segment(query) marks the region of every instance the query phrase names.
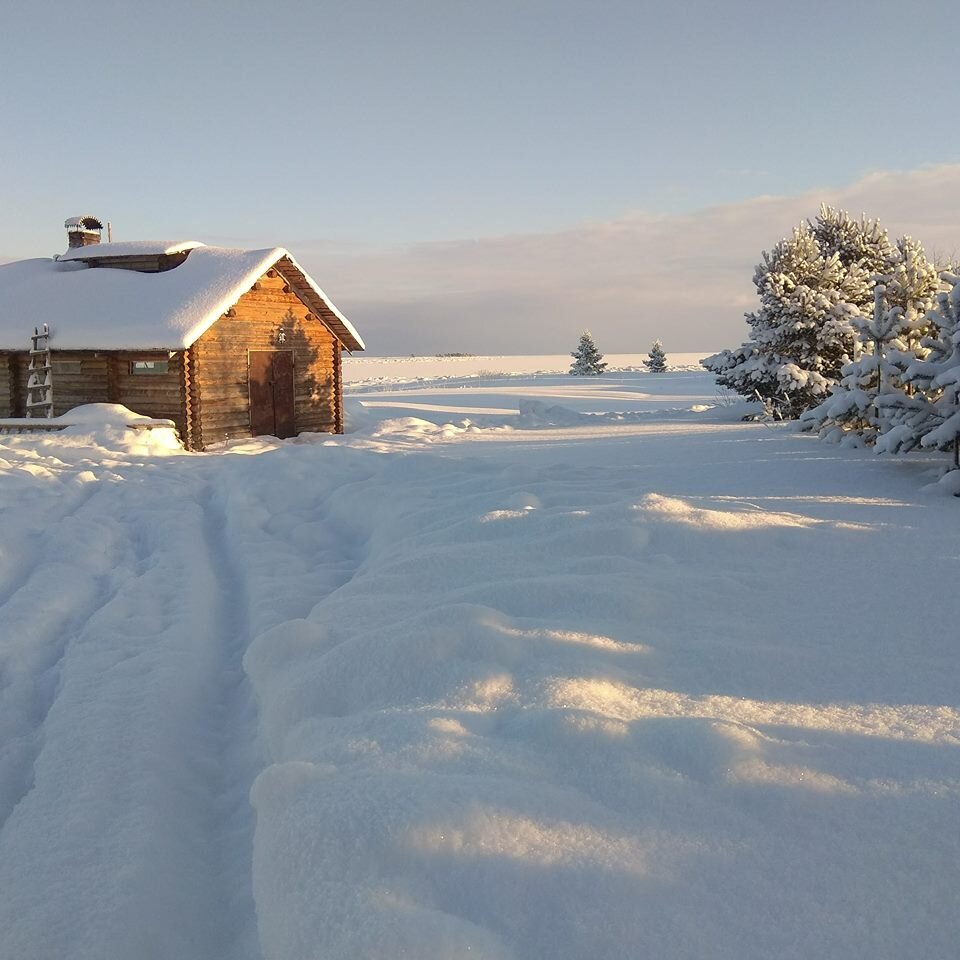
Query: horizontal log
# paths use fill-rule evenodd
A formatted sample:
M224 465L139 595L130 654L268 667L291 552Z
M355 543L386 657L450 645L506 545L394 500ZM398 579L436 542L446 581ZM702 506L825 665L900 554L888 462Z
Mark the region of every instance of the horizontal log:
M324 325L305 319L308 312L315 312L312 307L298 302L293 309L286 303L266 302L245 307L243 312L231 317L220 318L203 336L204 341L223 336L236 335L239 330L248 329L251 333L272 327L281 326L295 330L312 339L324 337Z
M322 323L316 319L308 320L307 315L309 308L301 305L297 311L291 313L285 306L264 304L262 310L254 316L220 319L203 338L207 342L239 336L268 337L273 343L277 329L282 327L288 335L301 337L308 342L333 342L335 338L328 328L329 324Z
M246 382L249 376L249 369L246 356L238 359L220 358L205 363L195 371L193 379L205 385L221 381ZM299 380L333 379L330 361L324 362L323 358L299 357L294 360L294 375Z
M318 423L310 423L302 421L298 419L296 423L296 429L300 432L305 432L328 433L332 434L337 432L336 426L333 421Z
M245 360L249 351L292 351L299 356L307 359L324 357L328 363L332 363L336 348L332 340L324 342L312 341L294 334L288 334L285 342L278 344L274 331L265 335L225 335L208 341L198 355L200 365L219 359L235 362Z
M250 420L249 416L243 416L228 412L221 412L204 410L201 416L203 429L205 433L210 429L218 430L228 428L240 428L245 427L249 430L250 424Z
M238 437L251 436L251 426L249 420L242 423L228 422L210 422L204 419L202 429L205 444L217 442L217 438L222 439L226 436Z
M203 394L200 405L203 410L232 410L248 412L249 408L249 402L247 394L239 395L227 395Z
M208 373L202 377L198 377L196 382L199 386L201 390L215 389L219 386L241 386L246 387L248 383L248 377L245 370L239 376L235 368L221 373Z
M249 368L246 356L234 358L217 358L206 362L194 372L194 379L204 383L212 383L220 381L247 381L249 374ZM305 356L294 357L294 373L297 379L334 379L330 361L325 362L320 358Z
M238 319L255 313L258 308L290 309L296 315L309 308L292 292L284 293L282 289L272 290L261 290L247 295L247 299L238 303L234 318Z
M114 382L133 383L157 389L170 385L178 385L182 379L182 371L171 371L163 374L131 373L125 367L113 373Z
M202 417L202 428L206 437L211 431L216 432L226 430L246 430L248 433L250 429L250 417L244 417L213 415L205 412Z
M106 377L86 378L77 377L63 378L55 376L52 379L52 383L56 390L62 390L67 389L81 392L92 387L96 388L99 386L105 387L108 381Z
M249 398L246 390L242 393L214 392L203 393L201 404L204 409L226 408L245 411L249 410Z

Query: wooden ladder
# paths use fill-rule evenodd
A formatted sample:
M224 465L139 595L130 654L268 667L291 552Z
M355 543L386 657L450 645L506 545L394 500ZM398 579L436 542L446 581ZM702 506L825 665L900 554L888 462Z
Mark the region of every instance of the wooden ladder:
M43 324L42 329L36 326L33 334L28 371L26 405L26 418L40 417L53 418L53 389L51 359L49 344L49 329L47 324Z

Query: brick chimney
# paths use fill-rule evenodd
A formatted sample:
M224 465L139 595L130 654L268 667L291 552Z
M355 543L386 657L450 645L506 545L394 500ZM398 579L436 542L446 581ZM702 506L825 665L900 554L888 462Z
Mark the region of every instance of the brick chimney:
M67 218L64 225L68 233L68 248L76 248L100 243L103 225L97 218L89 216Z

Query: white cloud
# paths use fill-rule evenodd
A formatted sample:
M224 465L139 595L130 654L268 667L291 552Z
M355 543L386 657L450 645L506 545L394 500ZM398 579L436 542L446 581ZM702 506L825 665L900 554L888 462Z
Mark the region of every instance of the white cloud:
M417 244L401 250L343 255L306 251L303 259L361 331L372 355L452 350L505 353L565 352L583 327L589 327L605 352L642 352L659 336L669 351L711 350L740 343L746 332L742 314L756 302L751 274L762 253L825 202L880 218L893 236L908 232L939 252L960 251L960 163L903 172L875 172L845 188L814 190L792 197L762 196L685 215L663 215L634 212L608 222L587 223L556 233L516 235L468 241Z

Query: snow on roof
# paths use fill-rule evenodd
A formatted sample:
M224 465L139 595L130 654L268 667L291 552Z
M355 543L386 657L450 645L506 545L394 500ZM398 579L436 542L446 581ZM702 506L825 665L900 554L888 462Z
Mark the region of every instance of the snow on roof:
M0 350L26 350L33 327L49 323L53 350L181 350L190 346L269 269L286 256L336 319L329 325L348 350L362 350L365 346L356 331L283 247L245 251L195 244L185 262L173 269L157 273L142 273L125 269L93 268L64 256L58 260L39 258L0 265ZM123 247L129 250L132 244L105 244L100 247ZM77 248L81 254L91 248Z
M108 257L131 256L143 256L173 254L191 250L205 245L201 242L189 240L185 241L144 240L138 241L93 244L87 246L71 248L57 258L60 260L87 260Z

